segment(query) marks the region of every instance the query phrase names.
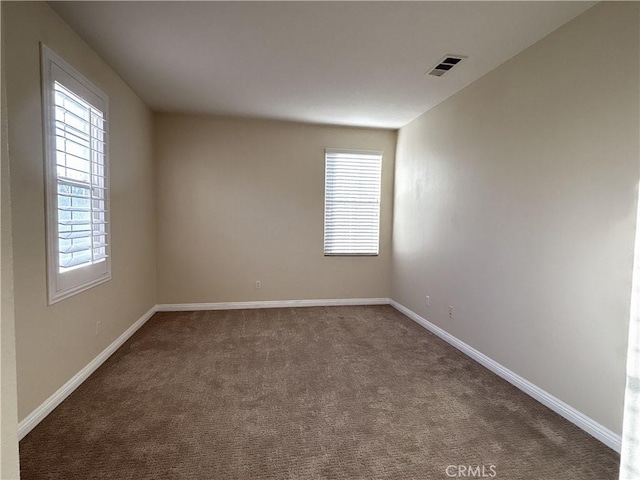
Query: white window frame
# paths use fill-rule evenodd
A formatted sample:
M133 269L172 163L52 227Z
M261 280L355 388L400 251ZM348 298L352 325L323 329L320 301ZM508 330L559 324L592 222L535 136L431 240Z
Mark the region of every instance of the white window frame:
M111 235L109 187L109 125L108 96L96 87L85 77L45 45L41 43L43 120L45 172L46 226L48 293L48 301L50 305L105 282L111 280L111 257L110 253ZM54 85L57 82L104 114L104 197L106 249L106 258L101 261L63 272L59 268L58 190L55 124L55 102Z
M382 190L382 167L384 155L382 151L358 150L335 148L325 148L325 191L324 214L324 256L378 256L380 243L380 214ZM379 165L376 204L377 202L377 220L375 224L375 248L368 251L357 251L357 248L340 250L335 250L330 248L332 242L327 240L329 239L328 229L329 225L328 220L329 203L336 201L330 197L328 185L329 179L328 163L330 155L337 155L353 156L362 155L379 157Z

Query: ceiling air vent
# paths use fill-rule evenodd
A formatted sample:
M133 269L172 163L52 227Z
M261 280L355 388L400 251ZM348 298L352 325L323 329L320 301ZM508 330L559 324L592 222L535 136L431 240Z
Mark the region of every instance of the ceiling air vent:
M442 76L452 69L467 57L462 55L458 55L448 54L440 60L436 66L432 70L428 72L429 75L438 76L438 77Z

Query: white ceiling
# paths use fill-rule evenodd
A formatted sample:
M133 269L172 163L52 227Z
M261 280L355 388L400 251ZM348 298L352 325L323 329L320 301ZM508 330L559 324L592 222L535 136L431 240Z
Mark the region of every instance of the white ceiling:
M197 2L75 2L52 2L52 7L109 63L149 106L158 111L225 114L357 126L399 128L592 6L595 2ZM469 55L467 59L444 77L424 76L446 53Z

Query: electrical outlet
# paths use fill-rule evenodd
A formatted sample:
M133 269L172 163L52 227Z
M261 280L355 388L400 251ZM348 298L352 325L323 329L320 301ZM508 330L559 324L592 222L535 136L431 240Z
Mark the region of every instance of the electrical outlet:
M96 321L95 328L95 335L98 336L100 335L101 331L101 323L100 321Z
M454 310L453 306L449 306L448 313L450 319L453 319L454 314Z
M261 288L261 281L256 281L255 284L255 288L256 290L260 290Z
M430 296L427 295L426 298L426 306L428 306L429 308L430 304Z

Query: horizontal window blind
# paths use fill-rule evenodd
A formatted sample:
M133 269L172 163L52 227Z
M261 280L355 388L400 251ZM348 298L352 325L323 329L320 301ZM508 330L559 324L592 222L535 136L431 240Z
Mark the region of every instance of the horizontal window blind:
M58 237L58 268L60 273L104 261L107 257L107 217L105 159L105 142L104 113L94 107L59 83L54 81L55 130Z
M380 196L382 152L359 151L329 149L325 150L325 211L324 234L324 255L377 255L379 250Z

